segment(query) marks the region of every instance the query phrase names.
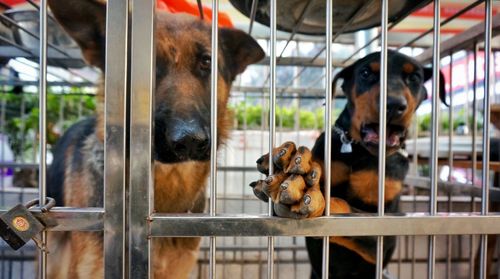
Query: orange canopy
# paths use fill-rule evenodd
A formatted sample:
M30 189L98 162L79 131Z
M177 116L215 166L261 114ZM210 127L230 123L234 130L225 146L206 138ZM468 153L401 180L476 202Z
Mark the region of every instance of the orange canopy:
M182 13L182 12L190 14L197 16L201 16L200 15L197 3L186 0L157 0L157 6L159 9L163 9L173 13ZM226 13L220 12L218 14L218 22L219 26L228 27L234 27L229 17ZM203 6L203 10L204 20L210 22L212 18L212 9L208 7Z

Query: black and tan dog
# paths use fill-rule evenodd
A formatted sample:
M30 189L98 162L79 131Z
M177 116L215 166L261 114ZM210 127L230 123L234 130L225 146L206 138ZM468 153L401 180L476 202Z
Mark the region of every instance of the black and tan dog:
M154 115L154 145L155 167L154 211L167 213L201 212L204 208L204 191L209 170L210 148L210 135L211 25L191 16L167 13L158 11L156 15L156 83ZM104 136L103 105L103 90L99 91L98 117L78 123L70 128L57 145L52 166L48 175L49 195L56 198L58 206L87 207L103 207L103 148ZM50 234L49 245L49 278L103 278L103 245L102 233L74 233ZM104 60L106 6L100 1L64 0L48 0L54 16L79 45L87 62L98 67L104 72ZM231 117L226 108L231 84L237 75L243 72L247 66L262 59L265 54L257 42L245 33L232 29L221 28L219 33L218 114L218 144L223 143L228 135ZM200 238L162 238L153 240L153 271L155 278L187 278L196 261Z
M332 134L331 199L331 213L376 213L378 201L378 145L380 76L380 53L373 53L359 60L352 65L342 70L334 79L334 89L337 79L343 79L342 89L347 98L347 104L336 121ZM311 152L307 147L296 147L293 142L287 142L274 150L272 156L277 172L273 175L251 184L257 197L265 201L270 196L273 200L275 212L278 216L293 218L310 218L322 215L325 207L323 176L325 138L323 133L317 140ZM393 51L388 51L388 62L387 105L385 210L388 214L398 212L399 197L409 166L409 161L402 151L409 126L416 109L428 95L423 83L432 77L432 69L423 67L414 59ZM330 277L336 279L375 278L376 237L330 237ZM322 239L307 237L306 242L312 268L312 278L321 278L322 266ZM386 237L384 241L384 266L388 263L395 246L395 237ZM259 171L267 175L269 158L267 153L257 161ZM441 85L440 92L441 101L445 99L444 78L440 74Z

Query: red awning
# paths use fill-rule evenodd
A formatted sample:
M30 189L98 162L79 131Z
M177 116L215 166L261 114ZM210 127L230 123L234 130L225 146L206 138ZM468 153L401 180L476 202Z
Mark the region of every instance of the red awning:
M200 16L199 10L197 5L194 1L182 0L158 0L157 3L158 8L163 9L173 13L182 13L182 12L190 14L197 16ZM229 17L226 13L220 12L218 14L218 22L219 26L230 27L234 27ZM211 22L212 17L212 9L208 7L204 6L203 7L204 20Z
M199 12L197 4L195 1L181 0L157 0L157 7L160 9L166 10L173 13L186 13L194 15L199 17ZM229 16L225 13L219 11L218 18L219 26L229 27L233 27L232 21ZM203 6L203 12L205 21L211 21L212 15L212 11L210 7ZM26 0L4 0L3 3L8 5L12 7L19 4L26 4Z

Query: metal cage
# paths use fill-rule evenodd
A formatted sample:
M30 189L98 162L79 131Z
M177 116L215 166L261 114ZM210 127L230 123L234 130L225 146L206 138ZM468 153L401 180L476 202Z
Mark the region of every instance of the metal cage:
M378 215L340 216L331 214L328 202L324 217L301 220L272 217L272 207L256 201L245 186L252 177L259 177L248 153L236 153L242 160L231 160L227 152L232 143L245 146L255 140L255 154L271 151L278 141L293 139L311 145L311 135L300 133L300 109L304 100L315 101L318 107L325 101L323 127L331 127L336 103L342 101L332 97L332 80L334 72L352 61L354 57L379 39L381 54L380 124L386 127L386 99L388 34L402 19L388 23L388 0L381 0L381 19L379 33L364 45L354 49L348 58L337 59L332 47L342 31L332 32L334 1L326 0L326 36L313 41L316 55L293 59L282 55L290 44L301 45L293 29L288 39L277 38L276 0L270 0L270 35L258 39L268 46L268 58L258 65L267 78L262 86L249 86L239 80L234 84L232 102L243 103L241 129L237 134L243 143L232 140L227 150L217 152L217 142L211 141L211 166L208 184L209 207L206 214L159 214L153 212L152 116L155 68L155 0L108 0L106 30L105 116L106 120L104 208L79 208L57 207L49 213L59 221L55 231L102 231L104 235L104 256L105 278L151 278L151 238L171 236L205 236L199 256L198 268L191 277L206 278L306 278L309 274L309 266L302 236L317 236L326 239L323 251L323 278L328 278L328 236L378 236L377 278L391 275L398 278L432 278L473 278L477 268L480 278L487 278L488 252L497 251L490 261L496 270L500 270L495 235L500 233L500 217L495 209L500 197L497 182L498 162L490 161L490 154L500 151L491 147L490 104L496 95L496 51L492 47L492 39L500 27L500 16L493 16L494 0L474 1L443 21L440 15L440 0L433 1L433 28L406 43L392 47L411 51L425 35L432 34L432 45L415 57L419 62L433 65L430 135L426 142L417 138L419 125L415 122L412 140L408 141L407 148L412 157L412 172L406 179L402 207L403 214L393 215L384 213L385 158L385 128L381 130L379 154ZM26 0L39 11L39 36L3 14L0 18L40 42L35 50L25 47L0 31L0 58L15 58L36 73L31 82L12 75L15 67L8 63L1 73L2 94L7 97L6 86L38 86L39 126L37 134L21 139L32 143L32 161L7 162L2 144L1 167L28 170L24 175L38 188L8 188L1 184L0 204L3 212L16 201L25 201L33 197L46 198L47 136L47 85L65 88L59 95L76 97L74 104L60 96L59 120L64 119L65 106L73 106L81 117L90 112L83 105L84 97L92 96L94 82L64 64L65 60L81 61L77 54L62 49L47 40L48 18L46 0L40 0L39 4ZM453 86L453 64L462 59L473 64L472 86L465 91L471 91L473 107L467 111L466 121L472 116L471 142L457 152L454 125L453 93L449 95L448 134L440 136L442 109L438 101L439 71L444 63L449 69L449 84ZM34 276L35 268L31 263L36 250L32 244L17 253L3 247L0 253L0 278L28 278ZM451 38L441 40L440 27L476 7L484 7L484 21ZM217 134L217 63L212 63L211 139ZM293 129L283 129L283 117L276 118L279 104L291 99L296 106ZM386 271L382 269L383 236L398 236L397 249ZM248 130L248 100L261 104L259 133L253 135ZM212 0L212 60L217 61L218 0ZM281 64L294 67L287 85L277 85L277 69ZM482 104L478 104L478 82L479 57L484 60L484 79ZM0 133L7 128L6 112L11 99L3 97L0 104ZM451 181L451 171L457 167L466 169L471 178L463 182ZM46 278L47 254L38 250L38 278ZM310 68L316 69L316 79L305 82L316 87L296 86ZM325 158L331 158L331 129L325 128L326 140ZM21 96L17 110L24 116L27 97ZM440 166L448 166L450 175L440 178ZM483 113L481 136L478 126L478 111ZM48 67L51 58L64 73ZM331 174L327 170L324 184L330 184ZM78 81L68 79L66 72L77 77ZM325 169L330 170L330 160L325 159ZM41 236L42 243L47 241L45 231ZM64 92L68 88L77 88L76 92ZM252 34L253 18L248 32ZM327 186L324 195L331 196ZM278 43L284 44L279 54ZM48 81L48 74L56 77ZM129 100L123 92L130 92Z

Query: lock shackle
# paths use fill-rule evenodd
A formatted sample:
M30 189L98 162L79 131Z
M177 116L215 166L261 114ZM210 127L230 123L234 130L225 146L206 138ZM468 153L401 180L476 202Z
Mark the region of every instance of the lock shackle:
M45 213L46 212L48 212L51 208L55 206L55 199L54 199L50 197L46 197L46 202L44 206L40 207L40 210ZM29 209L30 208L36 205L40 205L40 200L38 199L34 199L30 201L28 201L25 205L25 207Z

